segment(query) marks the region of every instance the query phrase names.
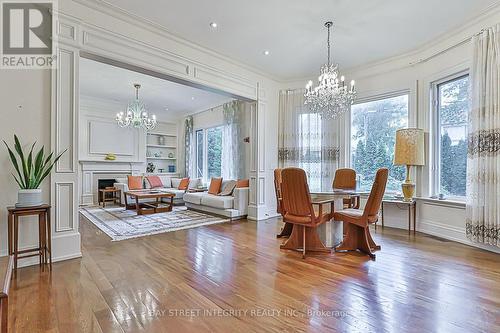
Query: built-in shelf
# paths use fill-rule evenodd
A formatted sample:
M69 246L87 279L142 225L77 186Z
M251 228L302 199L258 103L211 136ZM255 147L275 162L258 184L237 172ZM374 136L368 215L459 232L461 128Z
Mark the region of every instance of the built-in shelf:
M147 159L156 160L171 160L175 161L176 159L177 158L173 158L159 157L147 157Z
M177 149L176 148L178 147L174 146L167 145L151 144L147 144L147 147L158 148Z

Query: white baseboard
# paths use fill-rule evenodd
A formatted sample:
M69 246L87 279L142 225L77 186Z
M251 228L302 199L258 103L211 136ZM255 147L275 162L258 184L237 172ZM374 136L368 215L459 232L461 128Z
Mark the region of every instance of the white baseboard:
M417 226L417 231L434 236L468 245L486 250L500 254L500 248L483 244L471 242L466 236L465 228L461 228L443 224L433 221L419 220Z
M53 262L55 262L67 260L82 257L80 242L81 237L79 233L66 233L68 234L55 235L52 239L52 258ZM31 257L27 258L18 260L18 268L25 267L39 264L39 260L38 257ZM39 244L29 244L31 245L24 246L18 249L21 250L37 247ZM5 250L0 251L0 256L7 256L8 254L7 249L3 249Z

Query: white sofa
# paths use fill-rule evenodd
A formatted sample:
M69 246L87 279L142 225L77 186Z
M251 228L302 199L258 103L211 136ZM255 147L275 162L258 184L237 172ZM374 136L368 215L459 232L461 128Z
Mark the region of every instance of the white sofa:
M235 188L232 195L228 196L222 196L210 194L207 192L202 192L184 193L184 204L190 209L206 212L228 217L231 219L245 218L248 213L249 193L249 187L244 188ZM225 182L223 182L223 187Z
M179 185L181 181L181 178L173 178L166 176L159 176L161 180L164 187L160 188L155 188L155 190L164 191L175 195L174 200L174 204L183 204L183 197L187 190L182 190L178 189ZM121 200L123 206L125 202L124 193L129 191L127 178L117 178L114 184L116 188L121 190ZM191 179L188 188L195 188L201 183L201 179ZM143 189L149 189L150 187L148 182L144 177L143 184ZM129 197L127 199L129 203L133 203L133 199Z

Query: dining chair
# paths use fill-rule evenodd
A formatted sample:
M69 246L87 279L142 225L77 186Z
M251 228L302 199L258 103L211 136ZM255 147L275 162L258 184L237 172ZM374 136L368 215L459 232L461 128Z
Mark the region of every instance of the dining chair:
M274 181L275 191L277 203L277 213L281 214L283 216L282 200L281 189L282 178L281 174L282 170L281 168L278 168L274 170ZM276 237L278 238L291 236L290 235L292 231L293 225L294 224L289 223L284 220L284 224L285 223L280 232Z
M336 170L332 186L333 190L356 190L356 171L352 169L348 168L342 168ZM359 208L360 200L360 196L351 196L353 197L343 199L343 208Z
M382 168L377 171L371 191L364 209L349 208L338 211L333 214L336 221L343 221L346 234L341 245L336 248L335 251L354 251L358 250L369 255L374 260L376 255L372 251L380 250L380 246L376 245L370 234L369 228L369 224L377 222L379 217L378 214L385 190L388 176L388 168Z
M293 225L293 229L289 238L280 248L294 250L301 250L304 259L306 252L331 252L331 250L324 245L318 236L316 228L331 219L333 210L333 198L313 202L311 198L308 185L305 171L299 168L284 168L281 173L282 179L281 188L284 220ZM331 204L330 212L323 214L323 205ZM318 208L319 212L316 214L312 204L318 204Z

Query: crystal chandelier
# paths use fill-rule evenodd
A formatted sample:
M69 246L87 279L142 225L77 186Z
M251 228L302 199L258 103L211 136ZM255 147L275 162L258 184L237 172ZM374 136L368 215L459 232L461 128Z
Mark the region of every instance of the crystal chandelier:
M339 75L338 64L331 64L330 59L330 32L333 22L329 21L324 24L328 31L327 44L328 58L328 62L321 67L319 78L318 76L319 85L313 88L313 82L309 81L306 86L305 99L305 105L308 105L311 112L320 114L323 119L333 119L349 110L356 96L355 81L351 81L349 86L345 84L345 77Z
M154 114L149 117L144 104L139 100L139 90L141 87L141 85L137 83L133 85L136 90L136 95L135 100L128 104L126 114L122 111L116 114L116 120L120 127L144 128L146 131L151 130L156 126L157 122L156 117Z

